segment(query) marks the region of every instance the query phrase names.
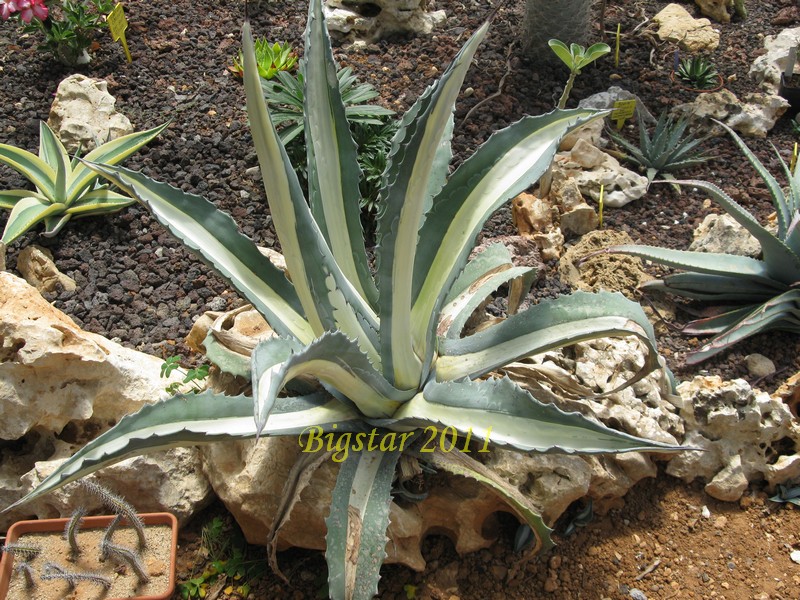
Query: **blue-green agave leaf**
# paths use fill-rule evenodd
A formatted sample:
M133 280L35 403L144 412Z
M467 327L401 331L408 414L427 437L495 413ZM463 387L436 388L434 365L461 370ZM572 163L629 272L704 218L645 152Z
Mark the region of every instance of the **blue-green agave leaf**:
M196 394L179 394L163 401L144 406L140 411L123 417L114 427L88 443L61 465L26 496L7 508L4 512L95 471L124 459L160 449L226 440L255 438L257 433L253 417L253 399L245 396L228 396L206 391ZM323 431L352 432L364 431L363 423L355 412L322 392L304 397L283 398L274 406L262 433L266 435L300 435L310 427L317 426Z
M387 555L385 549L388 540L386 533L389 523L392 482L394 478L396 464L401 454L399 450L351 451L342 464L332 496L331 509L326 521L326 559L328 566L328 589L331 600L371 600L378 592L377 585L380 578L380 568Z

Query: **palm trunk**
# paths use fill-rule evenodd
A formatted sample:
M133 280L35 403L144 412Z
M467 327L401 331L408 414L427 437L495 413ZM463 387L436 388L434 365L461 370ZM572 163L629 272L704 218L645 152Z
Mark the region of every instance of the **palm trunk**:
M561 40L567 44L574 43L586 45L591 36L592 8L595 0L526 0L526 4L523 28L524 32L524 48L526 53L535 60L548 62L558 60L548 46L548 40L553 38Z

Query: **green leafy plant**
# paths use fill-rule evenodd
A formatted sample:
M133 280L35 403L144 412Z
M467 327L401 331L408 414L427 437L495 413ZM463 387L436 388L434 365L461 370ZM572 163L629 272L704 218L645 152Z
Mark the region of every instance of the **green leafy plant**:
M208 201L124 168L92 164L92 168L135 196L181 240L217 269L268 321L277 335L259 342L237 367L232 357L225 369L252 375L252 397L217 393L179 394L129 415L69 458L19 504L122 458L163 447L268 436L298 436L307 453L322 452L313 463L318 466L329 453L340 465L327 523L328 592L332 598L368 599L375 595L386 546L392 485L401 453L440 469L473 478L495 490L536 534L536 550L550 546L549 530L528 498L469 454L493 443L527 452L576 452L675 451L681 448L641 439L540 401L507 378L488 375L509 362L551 349L606 336L635 336L645 348L645 358L619 387L631 385L659 366L653 331L640 306L617 293L580 293L539 303L479 332L463 335L465 322L484 298L505 283L522 278L523 293L532 285L532 270L513 266L507 248L495 243L470 260L470 253L484 222L502 205L536 181L549 165L564 134L607 112L578 109L527 117L496 133L450 174L454 104L471 60L490 23L483 24L458 53L441 78L424 93L404 117L394 138L382 184L375 253L376 272L372 272L361 229L357 161L320 0L311 0L303 65L309 192L308 201L270 118L257 73L249 21L243 26L244 80L249 118L272 217L291 279L273 265L228 217ZM275 515L274 535L293 505L286 499L284 515ZM223 343L210 333L203 342L207 350ZM440 426L442 435L429 453L424 450ZM298 481L288 481L285 490L303 488Z
M99 184L99 176L76 158L71 160L62 143L46 123L41 122L38 156L25 150L6 144L0 144L0 162L16 170L35 186L35 190L14 189L10 190L0 190L0 207L11 211L1 241L8 245L40 222L44 224L46 236L55 236L70 219L116 212L136 201L129 196L112 190L108 184ZM98 147L85 156L85 160L110 165L118 163L149 142L167 127L168 123L146 131L130 134L108 142Z
M777 234L763 226L747 211L717 186L703 181L682 181L678 183L696 188L720 204L734 220L759 241L763 253L760 259L729 254L686 251L639 245L614 246L600 252L629 254L684 271L643 285L644 291L659 290L687 298L705 302L721 307L720 314L692 321L683 328L685 334L698 336L713 335L712 339L686 355L687 364L698 363L727 349L734 344L753 335L772 330L783 330L800 334L800 193L800 174L790 172L782 158L778 155L789 183L788 194L735 132L722 123L717 123L728 132L764 181L772 197L777 216Z
M659 173L667 181L674 181L673 172L689 167L700 165L711 158L697 149L707 138L696 138L690 133L686 133L688 119L678 119L674 121L664 112L660 114L651 137L640 115L638 119L639 135L639 146L635 145L616 132L608 131L613 140L627 151L625 158L645 169L648 182L652 182Z
M604 43L597 43L587 48L577 44L573 43L568 46L563 42L557 39L549 39L548 44L553 51L558 57L567 67L570 71L570 75L557 105L557 107L561 109L565 108L575 80L576 76L580 74L582 69L611 51L610 47Z
M60 62L69 66L75 66L89 62L91 58L88 52L94 42L94 34L107 26L106 17L114 7L114 0L64 0L58 1L32 0L33 14L27 13L20 8L17 3L6 0L0 0L0 7L4 19L17 13L24 24L23 33L41 33L46 40L39 46L40 50L48 51Z
M700 56L693 56L681 60L675 72L676 77L694 89L701 90L706 90L714 88L719 84L719 78L718 73L714 65L707 58Z
M192 393L199 393L206 387L200 384L209 376L209 365L203 364L196 367L185 370L180 365L180 357L176 356L166 357L161 366L160 373L160 378L167 378L175 371L185 376L180 382L173 382L165 387L165 391L170 394L177 394L185 384L191 384L192 389Z
M800 507L800 485L792 487L792 486L783 485L779 484L777 487L779 492L774 496L769 498L772 502L781 503L790 503L796 506Z
M255 40L255 48L258 71L260 77L267 80L272 79L280 71L289 71L297 64L298 58L291 45L287 42L270 44L266 39L260 38ZM239 76L243 76L243 55L241 49L238 55L234 60L234 64L228 68L234 73Z

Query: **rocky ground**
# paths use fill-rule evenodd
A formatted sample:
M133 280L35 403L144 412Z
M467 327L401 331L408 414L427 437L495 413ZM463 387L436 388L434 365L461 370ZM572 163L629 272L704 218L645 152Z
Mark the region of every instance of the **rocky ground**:
M523 563L509 550L513 527L508 522L495 549L458 559L445 538L431 536L426 552L430 568L422 574L388 566L382 587L386 598L520 598L545 597L566 598L636 597L627 590L637 587L648 598L797 598L798 566L789 561L787 546L800 547L797 515L767 502L763 493L755 488L742 508L716 503L695 488L663 477L635 488L627 504L563 540L553 554ZM121 110L139 130L173 120L161 137L127 161L126 165L205 197L233 215L243 231L263 246L276 246L261 185L251 168L257 165L246 121L242 86L227 68L236 52L243 5L237 0L153 0L126 4L129 23L128 40L134 61L128 65L119 46L105 39L84 74L105 79ZM78 283L77 291L54 293L48 299L85 328L160 357L179 354L187 365L195 360L182 341L194 321L203 311L233 308L243 301L159 226L144 209L134 206L110 217L71 222L55 239L30 233L10 247L7 262L12 271L19 251L34 242L50 249L59 268ZM458 103L455 139L456 162L462 160L493 131L527 114L539 114L553 107L567 74L563 70L526 59L521 52L522 0L512 0L500 10L464 86L471 91ZM448 19L432 36L397 37L355 49L345 44L336 46L337 59L379 90L382 105L403 113L444 67L470 33L492 9L487 2L438 0ZM668 3L657 0L609 2L605 27L623 30L619 67L608 57L577 78L571 103L614 84L637 93L653 113L693 99L693 93L675 88L669 79L674 47L656 40L646 20ZM0 22L0 141L35 150L40 120L45 120L58 82L70 73L37 51L35 37L21 37L9 23ZM656 186L643 198L623 208L605 211L605 228L624 231L637 241L687 248L694 229L713 208L688 189L680 196L667 187ZM746 73L762 47L763 38L797 22L776 23L778 15L792 4L789 0L748 2L749 18L721 26L721 45L711 56L726 79L726 87L738 95L756 90ZM771 390L800 367L797 337L766 333L702 365L703 372L743 378ZM763 221L772 209L767 190L728 138L715 138L705 143L715 159L686 175L718 183ZM262 0L252 14L255 34L300 46L306 3ZM320 554L295 552L282 559L295 587L288 587L272 578L259 580L260 597L314 598L323 564ZM747 140L772 173L781 172L772 145L788 161L795 139L788 115L779 121L767 139ZM658 340L670 366L683 379L699 371L684 367L682 355L699 342L665 329ZM775 375L759 381L747 371L743 357L756 352L768 356L778 367ZM534 291L538 298L566 291L551 263ZM493 219L484 237L514 232L507 209ZM182 576L203 571L195 562L196 544L186 537ZM1 168L0 189L25 186L25 182L9 169ZM710 518L700 515L704 504L710 508ZM198 534L203 519L187 535ZM222 589L217 598L232 597Z

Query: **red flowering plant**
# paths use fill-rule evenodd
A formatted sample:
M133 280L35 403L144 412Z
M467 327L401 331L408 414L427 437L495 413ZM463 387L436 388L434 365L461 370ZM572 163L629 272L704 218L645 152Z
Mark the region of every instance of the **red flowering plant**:
M21 22L25 33L41 32L46 40L38 48L50 52L59 61L70 66L75 66L88 63L91 59L88 51L92 46L94 32L106 26L106 17L113 7L113 0L49 0L0 0L0 17L4 20L15 18Z

